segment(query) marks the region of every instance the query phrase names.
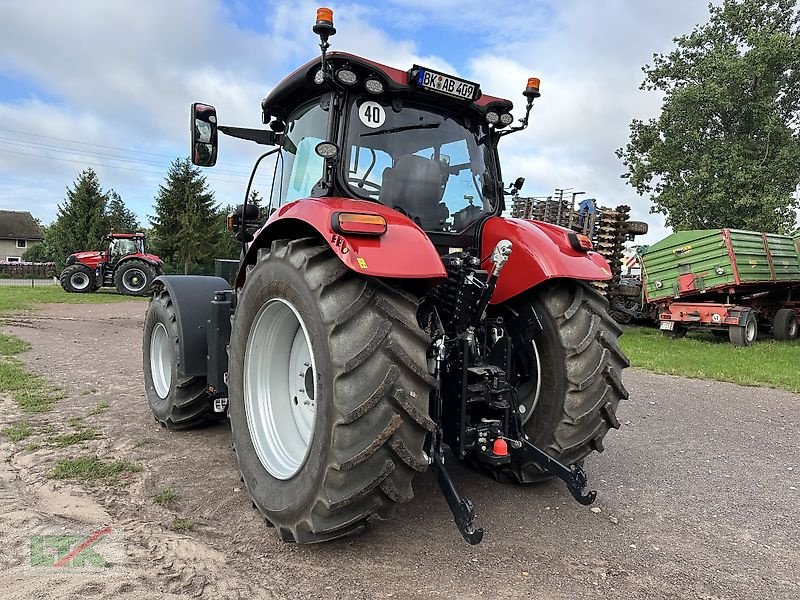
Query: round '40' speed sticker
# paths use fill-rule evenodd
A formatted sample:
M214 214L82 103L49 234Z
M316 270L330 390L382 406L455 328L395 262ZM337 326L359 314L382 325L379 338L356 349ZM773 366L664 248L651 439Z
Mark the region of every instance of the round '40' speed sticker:
M386 116L384 108L378 103L374 101L366 101L359 107L358 114L361 121L365 126L372 128L376 128L380 127L384 124Z

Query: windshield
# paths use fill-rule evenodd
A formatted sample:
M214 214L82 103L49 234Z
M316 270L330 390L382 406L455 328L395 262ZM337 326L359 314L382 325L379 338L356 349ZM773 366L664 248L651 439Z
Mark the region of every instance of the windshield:
M141 239L137 238L120 238L112 240L110 247L110 254L113 256L121 256L143 252L143 243Z
M461 231L493 208L491 201L483 196L484 182L489 175L485 146L479 141L483 132L476 121L469 127L461 117L436 113L433 108L409 103L396 112L390 102L362 98L356 100L351 107L347 143L344 154L347 183L355 196L376 200L407 215L425 230L453 232Z

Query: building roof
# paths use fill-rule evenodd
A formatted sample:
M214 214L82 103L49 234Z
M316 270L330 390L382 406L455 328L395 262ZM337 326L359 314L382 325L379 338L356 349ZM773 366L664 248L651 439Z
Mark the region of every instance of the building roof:
M42 231L39 225L29 211L16 211L0 210L0 239L32 239L39 240L43 239Z

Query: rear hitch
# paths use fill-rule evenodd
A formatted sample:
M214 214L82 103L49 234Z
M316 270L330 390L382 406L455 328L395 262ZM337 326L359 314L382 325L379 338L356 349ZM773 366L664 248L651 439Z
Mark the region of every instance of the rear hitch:
M474 525L475 516L473 503L466 497L461 497L455 487L444 465L444 454L441 444L433 444L432 459L432 468L437 472L437 479L443 494L453 515L456 525L466 542L474 546L481 542L484 532L481 528L476 529Z
M568 467L555 459L523 438L521 441L511 440L512 453L534 462L553 475L564 481L568 489L577 502L583 505L591 505L595 500L597 495L596 491L584 491L588 481L587 475L583 468L578 465Z

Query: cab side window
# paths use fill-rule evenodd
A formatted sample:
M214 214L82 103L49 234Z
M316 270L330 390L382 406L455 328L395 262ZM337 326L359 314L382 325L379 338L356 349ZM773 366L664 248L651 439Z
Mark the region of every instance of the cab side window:
M327 132L328 113L321 108L317 100L298 109L288 120L283 145L283 159L281 204L308 197L314 187L324 174L324 159L318 156L315 151L316 145L325 140Z

